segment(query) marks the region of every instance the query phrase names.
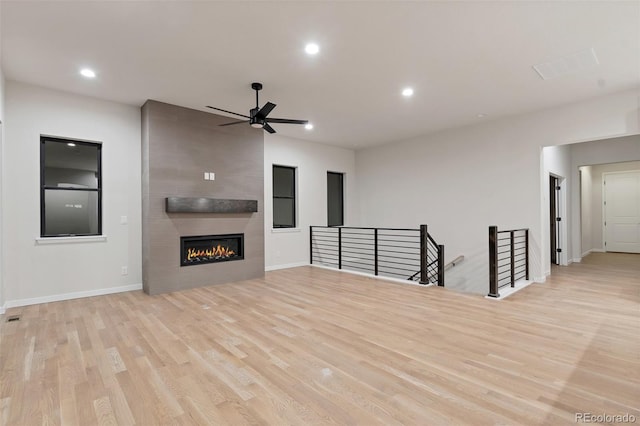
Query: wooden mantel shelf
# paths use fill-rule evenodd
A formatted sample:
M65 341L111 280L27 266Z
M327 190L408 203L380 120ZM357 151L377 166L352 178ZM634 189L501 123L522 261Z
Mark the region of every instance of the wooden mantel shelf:
M257 200L245 200L219 199L199 197L166 197L166 213L253 213L258 211Z

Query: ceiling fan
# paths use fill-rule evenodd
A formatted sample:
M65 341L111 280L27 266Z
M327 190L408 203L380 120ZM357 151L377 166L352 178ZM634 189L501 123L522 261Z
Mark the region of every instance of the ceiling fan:
M268 118L269 113L276 107L276 104L268 102L261 108L259 106L258 92L262 89L263 85L257 82L251 83L251 87L256 93L256 107L251 109L249 116L214 107L210 106L205 106L209 108L238 116L248 119L245 120L221 124L219 126L226 126L244 123L248 123L255 128L261 128L270 133L277 133L270 125L270 123L295 124L307 124L309 120L301 120L277 118Z

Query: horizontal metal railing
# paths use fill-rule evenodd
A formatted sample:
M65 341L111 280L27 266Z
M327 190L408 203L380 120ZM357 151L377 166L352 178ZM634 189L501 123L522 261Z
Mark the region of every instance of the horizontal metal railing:
M440 245L428 234L426 225L422 225L419 229L310 226L310 262L339 269L345 269L391 277L418 281L422 284L435 283L444 287L444 247Z
M529 280L529 229L521 229L498 231L497 226L489 226L489 296L494 297L499 297L499 289L508 286L514 287L516 281L523 279Z

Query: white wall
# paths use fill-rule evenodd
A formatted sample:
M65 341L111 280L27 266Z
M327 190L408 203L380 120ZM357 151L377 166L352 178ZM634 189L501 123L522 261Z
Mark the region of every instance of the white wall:
M580 166L585 166L633 161L640 161L640 135L636 134L629 136L590 141L571 145L572 178L577 181ZM602 236L597 236L598 231L593 228L598 227L601 220L601 211L597 217L591 216L592 231L590 236L591 240L591 247L582 247L581 235L583 227L580 222L580 191L572 191L571 195L572 215L571 231L572 245L572 257L574 262L579 262L583 254L592 249L602 249ZM601 196L597 200L597 192L592 192L592 203L601 203ZM595 179L592 175L592 185L596 185ZM601 177L598 185L602 185Z
M559 224L560 230L560 236L559 247L562 251L558 256L559 265L568 265L568 253L572 253L572 243L568 232L571 216L571 210L569 194L574 190L574 185L571 178L571 149L569 145L560 145L542 148L541 198L542 200L541 206L542 228L543 235L547 237L546 241L550 240L550 192L549 188L550 174L558 178L558 183L561 188L558 198L558 204L557 209L562 220ZM545 269L545 275L549 275L551 266L550 261L550 250L547 251L549 261L544 265ZM549 246L542 244L543 248Z
M59 299L141 287L141 121L139 108L51 90L11 81L6 84L6 115L4 161L4 193L3 226L6 307ZM103 192L103 232L108 238L103 242L79 242L41 245L36 242L40 232L39 165L40 134L102 142ZM128 216L128 225L120 224L121 216ZM121 266L128 266L128 275L121 275Z
M446 275L447 287L487 293L488 289L488 226L495 225L502 229L530 228L532 278L542 281L549 262L548 238L543 229L543 197L541 189L542 158L541 147L566 144L615 136L639 133L638 116L638 96L635 90L530 114L505 118L468 127L450 130L437 134L356 151L356 168L358 173L361 226L414 227L422 223L428 224L435 239L446 247L446 263L461 254L467 259Z
M592 185L592 166L584 166L579 168L580 186L580 220L582 236L581 237L581 246L580 251L582 257L589 253L594 248L592 236L593 230L593 223L592 206L593 202L592 197L593 190ZM574 249L574 252L579 251Z
M358 218L357 211L355 158L355 151L288 138L277 134L265 134L265 210L265 265L267 270L309 263L309 225L327 225L327 171L340 172L345 173L345 225L354 225ZM297 228L292 230L272 229L273 220L272 209L272 168L273 164L297 167Z
M0 150L0 314L4 313L5 298L4 283L3 249L2 244L3 237L2 222L4 213L3 212L3 190L2 192L4 167L3 160L4 143L3 141L5 117L5 81L2 60L2 36L0 30L0 124ZM0 2L0 26L2 21L2 2Z

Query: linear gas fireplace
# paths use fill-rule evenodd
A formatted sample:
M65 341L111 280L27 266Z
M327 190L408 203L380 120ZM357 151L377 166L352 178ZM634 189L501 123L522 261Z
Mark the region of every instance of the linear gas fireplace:
M194 236L180 237L180 261L181 266L187 266L244 259L244 234L226 234L222 235Z

